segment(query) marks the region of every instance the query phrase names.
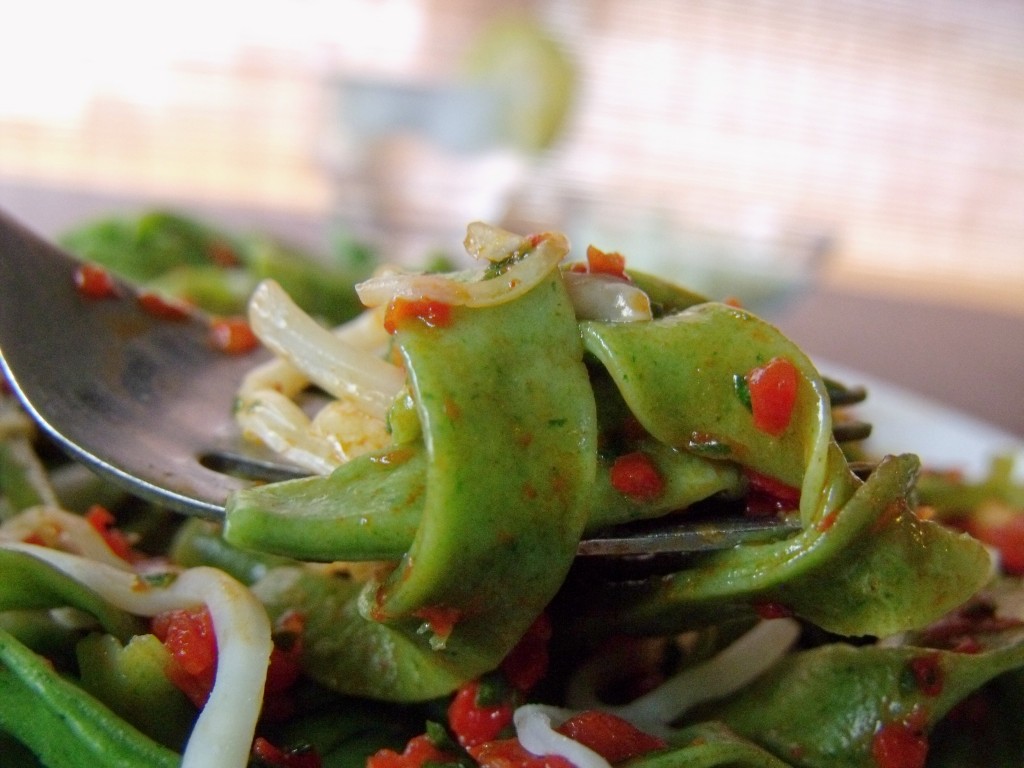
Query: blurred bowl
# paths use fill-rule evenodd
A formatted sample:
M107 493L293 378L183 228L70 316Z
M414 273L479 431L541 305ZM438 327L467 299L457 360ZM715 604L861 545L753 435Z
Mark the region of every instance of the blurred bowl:
M771 316L808 289L818 280L834 249L834 239L825 228L802 222L788 221L769 207L754 206L742 211L727 224L688 223L669 210L599 201L576 201L567 205L564 214L564 227L573 245L573 251L580 259L590 243L606 251L618 251L625 256L630 267L675 281L713 300L735 300L756 314Z

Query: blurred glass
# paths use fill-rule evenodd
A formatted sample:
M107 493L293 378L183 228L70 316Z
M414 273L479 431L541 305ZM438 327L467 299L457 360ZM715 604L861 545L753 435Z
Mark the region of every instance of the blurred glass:
M470 220L500 221L504 216L511 195L522 180L528 161L526 154L507 143L502 118L504 105L501 91L486 84L346 77L330 82L331 107L328 119L330 143L327 155L334 195L332 215L337 225L378 247L385 261L411 266L422 265L428 256L437 252L459 259L455 246L460 243Z

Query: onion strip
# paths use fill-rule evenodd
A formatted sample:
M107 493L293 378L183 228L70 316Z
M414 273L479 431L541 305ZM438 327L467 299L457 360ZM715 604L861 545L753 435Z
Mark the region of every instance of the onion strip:
M595 320L611 322L626 322L649 321L653 317L650 298L643 290L633 283L611 275L565 271L563 275L563 280L574 306L576 317L580 320Z
M725 697L744 687L772 667L786 655L800 633L799 623L790 619L773 619L760 622L707 661L685 668L651 691L622 706L605 706L595 694L601 683L590 664L584 665L571 683L567 698L569 706L579 709L599 709L615 714L647 732L664 737L671 736L673 729L670 725L696 704ZM601 658L594 658L594 662L600 663Z
M67 553L30 544L3 542L0 547L24 553L43 561L97 593L117 608L142 616L150 617L166 611L194 607L201 603L206 605L212 618L218 650L218 661L214 685L207 702L199 715L184 751L182 768L244 768L247 764L262 702L267 669L272 648L271 627L265 610L249 590L228 575L214 568L202 566L181 571L165 585L150 583L138 575Z
M384 420L394 399L405 384L405 374L401 369L364 350L349 344L319 324L297 306L276 282L265 279L254 291L249 304L249 318L253 331L267 347L290 362L321 388L336 397L350 399L369 415Z
M499 229L476 223L470 225L466 240L467 250L474 257L497 261L507 258L516 260L497 277L489 277L486 270L468 271L448 275L394 272L374 277L357 285L356 290L361 302L370 307L384 305L396 298L433 300L455 306L481 307L498 305L515 299L526 293L540 282L559 264L569 251L568 239L562 234L551 232L528 237L519 237ZM493 248L487 237L499 245Z

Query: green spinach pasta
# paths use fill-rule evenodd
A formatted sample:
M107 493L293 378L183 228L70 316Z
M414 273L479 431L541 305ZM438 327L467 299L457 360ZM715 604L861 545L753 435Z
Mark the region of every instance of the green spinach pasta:
M835 441L829 383L795 344L759 316L630 269L624 258L592 247L578 259L558 232L521 237L477 222L469 227L465 248L482 267L445 273L382 270L356 287L364 308L335 327L320 323L273 280L261 281L249 301L249 323L272 357L239 383L236 417L241 431L305 471L299 479L247 487L229 498L223 522L184 520L134 500L52 457L11 398L4 396L0 436L0 737L6 766L239 766L411 768L433 765L499 768L734 766L1010 766L1024 758L1019 719L1024 642L1017 578L971 520L992 499L1014 516L1024 507L1012 481L979 484L928 474L911 454L882 456L866 476L854 470L853 447ZM616 575L577 555L581 540L609 530L718 514L770 517L789 524L776 535ZM969 734L985 734L982 750Z

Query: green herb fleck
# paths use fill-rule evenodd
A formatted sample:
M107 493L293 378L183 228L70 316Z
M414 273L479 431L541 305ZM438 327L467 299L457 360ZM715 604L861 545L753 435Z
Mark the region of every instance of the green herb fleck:
M745 376L741 374L733 374L733 385L736 396L748 411L752 411L751 396L748 382Z

